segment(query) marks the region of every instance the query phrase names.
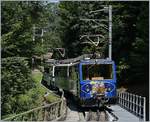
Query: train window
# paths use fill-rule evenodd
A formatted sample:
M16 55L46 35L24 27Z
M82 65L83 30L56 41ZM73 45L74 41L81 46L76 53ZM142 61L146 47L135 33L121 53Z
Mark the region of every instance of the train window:
M45 73L49 73L49 68L44 67L44 71Z
M77 80L78 78L77 74L77 70L75 66L71 66L73 67L70 67L69 71L69 75L71 80Z
M97 65L93 64L89 64L91 65L84 65L82 66L82 70L83 80L98 80L111 79L113 78L112 74L113 72L112 68L112 64L95 64Z
M47 67L44 67L44 73L49 74L47 75L52 76L53 72L53 67L51 66Z
M55 76L58 77L62 77L66 78L67 76L67 67L55 67Z

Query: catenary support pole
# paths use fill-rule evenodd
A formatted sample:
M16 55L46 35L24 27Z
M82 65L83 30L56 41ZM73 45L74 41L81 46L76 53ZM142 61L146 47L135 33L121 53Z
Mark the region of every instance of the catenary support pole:
M112 57L112 7L113 6L109 5L109 58L111 61Z

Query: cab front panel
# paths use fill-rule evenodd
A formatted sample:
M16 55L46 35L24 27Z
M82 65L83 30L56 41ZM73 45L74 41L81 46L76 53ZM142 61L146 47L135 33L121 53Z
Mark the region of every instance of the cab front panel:
M116 77L115 66L114 62L105 63L101 64L91 64L88 62L80 63L80 67L79 65L80 71L80 98L84 100L93 99L94 99L98 96L104 97L107 98L111 98L116 97ZM105 72L104 74L102 71L102 73L104 77L100 77L99 78L98 74L94 74L94 73L98 71L100 75L99 69L100 71L102 67L103 72L104 70ZM110 79L107 78L108 77L107 72L107 69L110 69L109 73L111 71L110 75ZM91 74L89 72L92 72L91 75L93 74L93 76L87 77L87 78L83 75L87 74ZM89 70L87 70L91 68L91 71ZM106 76L107 76L106 79L105 76ZM106 68L109 67L111 68ZM87 71L84 71L85 70Z

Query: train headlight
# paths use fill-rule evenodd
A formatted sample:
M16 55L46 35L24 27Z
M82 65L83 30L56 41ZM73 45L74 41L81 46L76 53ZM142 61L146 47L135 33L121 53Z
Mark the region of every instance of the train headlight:
M91 89L88 83L85 87L85 91L88 92L90 92Z
M109 88L107 88L107 92L110 92L112 90L109 86Z
M83 91L87 93L89 93L91 91L92 87L90 84L85 84L82 88Z
M106 91L106 92L110 92L113 91L114 87L115 86L111 83L105 83Z

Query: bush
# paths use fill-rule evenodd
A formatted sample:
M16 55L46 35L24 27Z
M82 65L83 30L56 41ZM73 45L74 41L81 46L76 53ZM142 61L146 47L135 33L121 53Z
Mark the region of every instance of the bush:
M1 82L2 90L1 88L2 102L2 115L9 114L16 111L18 108L18 101L17 99L20 94L23 94L34 86L34 83L31 78L31 72L28 66L28 63L25 58L21 57L9 57L7 58L2 58L2 75Z

